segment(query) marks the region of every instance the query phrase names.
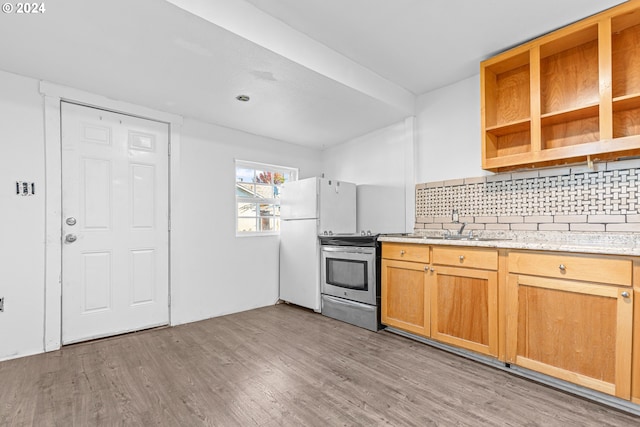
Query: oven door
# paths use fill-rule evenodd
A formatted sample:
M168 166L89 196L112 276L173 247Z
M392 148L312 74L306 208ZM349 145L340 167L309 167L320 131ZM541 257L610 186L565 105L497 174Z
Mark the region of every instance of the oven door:
M367 304L376 305L376 268L375 263L376 255L374 247L323 246L322 246L321 245L322 256L321 260L322 280L322 294L343 298Z

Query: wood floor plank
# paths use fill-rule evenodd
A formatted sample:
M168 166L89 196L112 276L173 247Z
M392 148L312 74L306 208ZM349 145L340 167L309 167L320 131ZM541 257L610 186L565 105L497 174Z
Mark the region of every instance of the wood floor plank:
M66 347L58 351L0 363L0 426L105 426L118 425L207 426L539 426L640 426L640 418L603 406L385 331L376 333L321 316L311 311L288 305L277 305L170 328L152 330Z

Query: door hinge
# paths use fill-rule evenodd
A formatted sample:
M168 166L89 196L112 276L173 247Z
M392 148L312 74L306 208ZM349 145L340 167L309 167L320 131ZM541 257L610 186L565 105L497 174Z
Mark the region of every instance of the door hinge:
M169 141L168 146L168 156L171 156L171 144Z
M168 218L168 230L170 233L171 229L171 218Z

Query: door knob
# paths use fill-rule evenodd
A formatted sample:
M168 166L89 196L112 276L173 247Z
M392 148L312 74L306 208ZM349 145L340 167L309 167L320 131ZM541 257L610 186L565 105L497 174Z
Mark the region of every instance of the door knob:
M75 218L73 217L68 217L65 222L66 222L67 225L72 226L76 225L77 222Z
M73 234L67 234L65 237L65 242L68 243L72 243L76 241L77 240L77 236Z

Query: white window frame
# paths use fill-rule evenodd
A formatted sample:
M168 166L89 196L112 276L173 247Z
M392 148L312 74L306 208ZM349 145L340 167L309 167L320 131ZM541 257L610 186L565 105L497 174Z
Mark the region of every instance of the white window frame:
M234 172L234 192L236 193L234 206L235 214L235 231L236 237L269 236L280 235L279 226L276 230L262 231L253 231L247 232L239 231L238 221L240 217L238 211L239 203L243 202L261 204L271 204L278 208L281 200L277 197L272 198L252 197L242 197L237 194L237 174L238 168L251 169L255 171L263 171L275 173L281 173L292 176L289 182L298 180L299 169L295 168L258 162L235 159ZM274 214L273 218L279 220L279 214ZM259 213L257 213L255 219L260 218Z

